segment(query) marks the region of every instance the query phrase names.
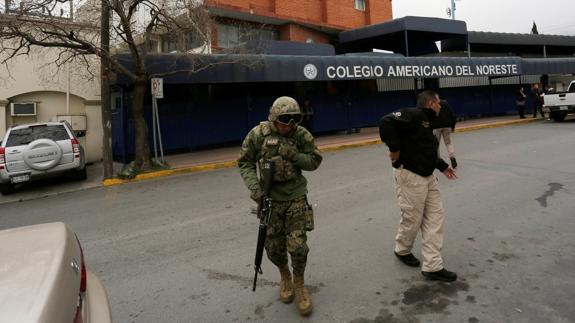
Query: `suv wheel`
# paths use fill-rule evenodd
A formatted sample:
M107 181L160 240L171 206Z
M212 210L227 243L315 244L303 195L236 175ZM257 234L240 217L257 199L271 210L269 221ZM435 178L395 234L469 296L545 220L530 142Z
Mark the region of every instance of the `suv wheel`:
M84 168L80 170L76 170L70 174L72 179L77 180L86 180L87 178L87 171L85 167Z
M0 185L0 193L3 195L8 195L14 193L15 191L14 185L11 183L3 183L1 184Z

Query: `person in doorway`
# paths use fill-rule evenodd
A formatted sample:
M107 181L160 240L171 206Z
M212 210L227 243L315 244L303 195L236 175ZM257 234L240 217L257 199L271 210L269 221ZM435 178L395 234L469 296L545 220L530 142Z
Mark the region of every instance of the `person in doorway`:
M307 232L313 230L313 212L307 200L307 181L301 171L315 171L321 163L322 157L314 142L313 136L304 128L298 125L302 120L302 115L298 104L293 98L284 96L276 99L270 109L268 120L260 123L249 132L243 142L238 161L241 175L247 187L251 192L251 197L256 203L260 203L264 194L256 172L264 159L272 160L274 167L273 179L269 193L272 200L272 213L268 224L265 245L267 255L271 262L278 267L281 276L279 293L281 302L291 303L295 297L299 312L303 317L312 313L312 303L308 291L304 285L304 276L309 248L307 244ZM288 252L293 270L293 280L288 264Z
M444 211L439 190L437 177L433 173L436 168L443 173L449 180L457 179L456 171L440 158L437 153L438 142L433 133L433 128L436 123L441 107L438 93L431 91L424 91L418 95L417 108L406 108L383 117L379 122L379 131L381 140L388 146L390 159L394 168L395 186L401 213L401 218L397 234L395 238L395 254L399 260L409 267L420 267L420 262L412 253L413 242L420 230L422 235L422 252L423 258L422 275L428 279L449 282L455 281L457 277L456 273L445 270L441 253L443 242Z
M433 133L437 139L439 144L441 143L441 138L443 138L444 143L446 147L450 160L452 168L457 168L457 161L455 155L454 147L451 141L451 133L455 131L456 117L446 100L440 100L441 109L438 116L439 123L441 123L441 127L433 130ZM440 156L439 152L440 150L438 147L438 155Z
M516 104L520 118L520 119L524 119L525 118L524 111L525 111L526 97L523 86L519 86L518 90L516 94Z
M534 97L534 101L533 118L537 118L537 114L538 110L540 114L542 118L546 118L545 117L543 110L543 98L542 96L543 92L540 87L539 84L535 83L532 88L532 90Z
M302 108L302 114L303 118L302 123L301 125L311 133L313 125L313 118L314 112L309 99L305 99Z

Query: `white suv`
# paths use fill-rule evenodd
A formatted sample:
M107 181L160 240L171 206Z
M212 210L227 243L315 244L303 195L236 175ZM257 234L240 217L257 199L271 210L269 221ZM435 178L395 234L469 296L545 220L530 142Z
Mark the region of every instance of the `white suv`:
M0 145L0 193L6 195L14 192L14 184L21 183L69 172L75 179L82 180L86 179L86 173L84 151L68 122L46 122L20 125L9 128Z

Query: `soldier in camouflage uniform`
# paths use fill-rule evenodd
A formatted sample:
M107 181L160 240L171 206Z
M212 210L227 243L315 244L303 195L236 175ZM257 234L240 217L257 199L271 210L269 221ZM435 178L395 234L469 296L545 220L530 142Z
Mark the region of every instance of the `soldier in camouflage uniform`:
M307 201L307 181L302 174L303 170L312 171L318 168L323 159L315 145L313 136L304 128L298 125L303 119L297 102L292 97L280 97L275 101L270 109L268 120L260 123L249 132L243 142L238 162L241 175L246 185L251 192L251 198L259 204L264 195L257 174L257 168L265 157L274 163L274 172L270 192L270 196L273 202L272 213L268 226L265 247L268 257L279 269L281 277L280 286L280 299L285 303L291 303L295 295L300 314L306 316L312 312L312 304L307 290L304 286L304 275L308 251L306 232L313 230L313 212ZM288 263L287 253L290 253L293 272L293 282Z

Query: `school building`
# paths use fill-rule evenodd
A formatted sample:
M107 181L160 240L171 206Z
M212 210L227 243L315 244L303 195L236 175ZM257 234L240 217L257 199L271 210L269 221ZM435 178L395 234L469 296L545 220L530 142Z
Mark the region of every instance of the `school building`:
M415 94L423 89L436 89L443 99L447 99L459 117L516 113L515 96L518 86L539 83L561 89L575 71L575 36L535 35L478 32L468 31L465 22L437 18L411 17L389 20L392 6L375 7L371 1L365 1L366 6L360 18L339 21L336 14L321 6L314 9L322 12L318 21L303 15L298 16L284 7L273 5L281 1L250 2L252 6L240 1L211 1L221 5L224 18L244 19L253 12L266 17L260 23L277 26L278 38L259 38L242 41L242 45L253 50L250 54L213 54L200 57L206 63L222 63L195 74L179 74L164 79L164 97L158 103L164 151L179 152L238 143L253 126L266 119L269 107L278 96L289 95L300 101L309 100L314 111L312 133L317 134L375 126L381 116L403 107L415 105ZM131 84L120 76L115 85L113 108L114 155L117 160L126 162L132 159L134 147L134 133L129 114ZM185 54L157 54L148 56L149 73L186 68L198 62ZM311 41L287 32L286 23L326 35ZM151 123L151 95L147 96L145 109ZM128 67L131 63L128 57L121 57ZM221 43L212 46L221 47Z

